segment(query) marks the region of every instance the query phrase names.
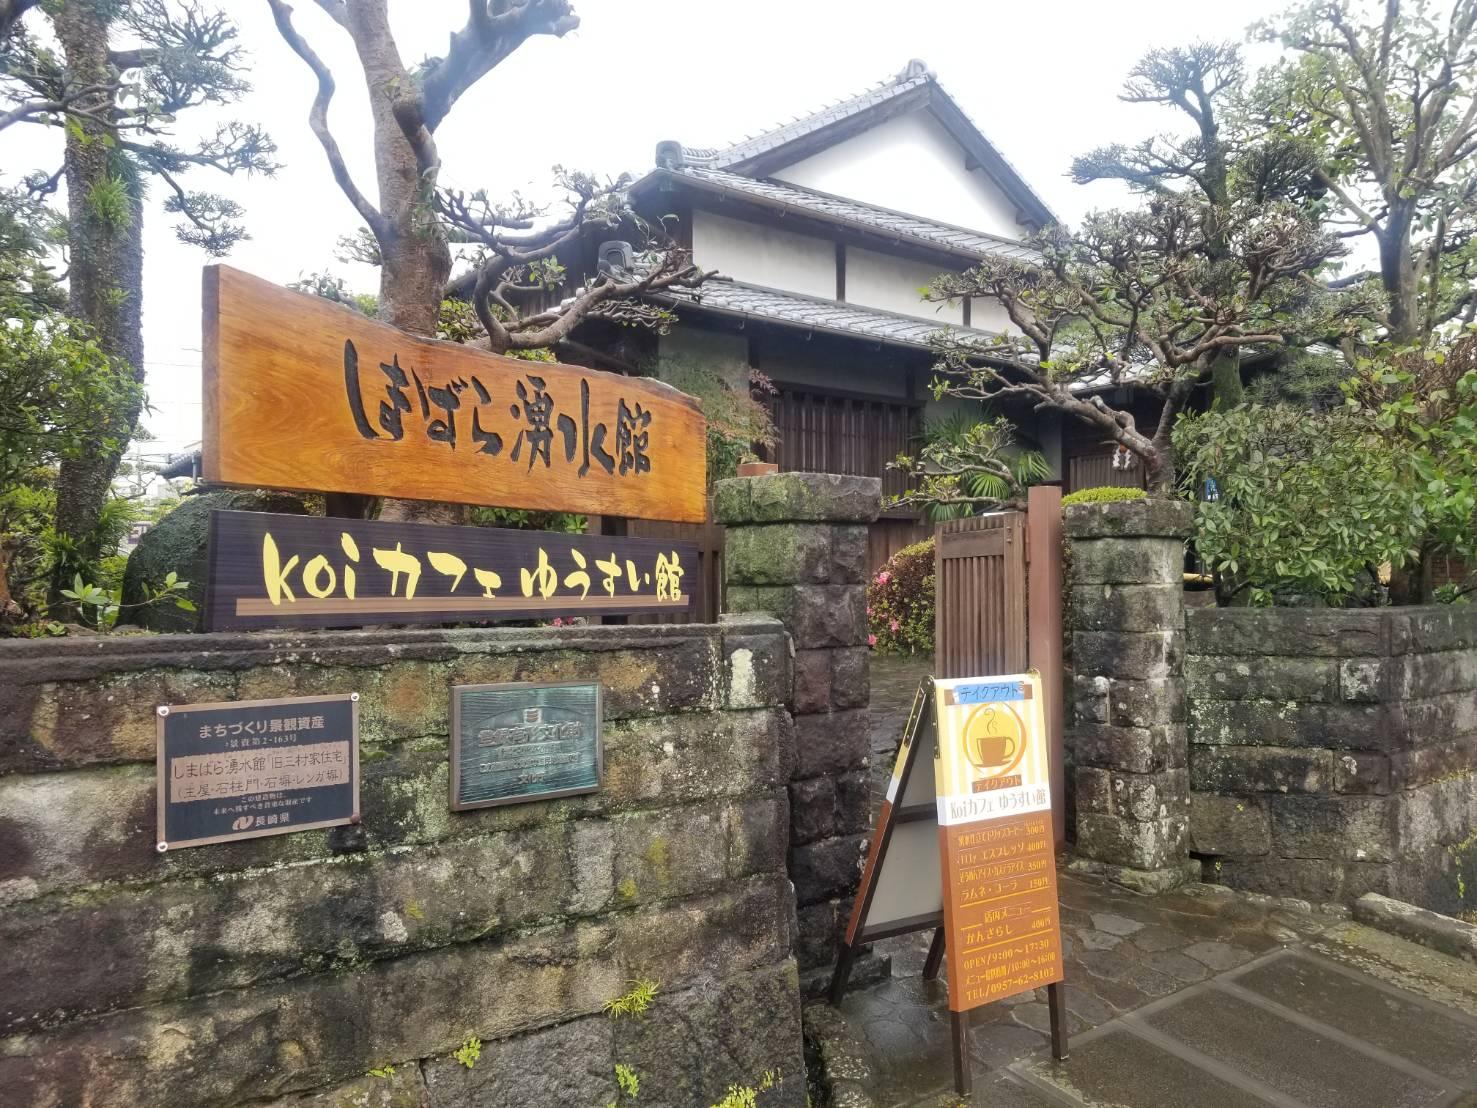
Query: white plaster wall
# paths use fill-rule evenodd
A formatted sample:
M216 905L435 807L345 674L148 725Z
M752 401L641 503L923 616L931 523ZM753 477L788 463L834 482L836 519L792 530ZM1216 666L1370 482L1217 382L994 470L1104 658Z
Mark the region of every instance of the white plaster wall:
M939 268L929 264L849 246L846 252L846 302L905 315L954 324L962 324L962 308L960 304L931 303L922 299L920 291L939 275Z
M774 173L774 177L794 184L1013 239L1020 237L1024 228L1016 222L1016 207L982 170L965 170L965 152L926 107L894 118Z
M992 297L974 297L971 302L971 328L996 333L1016 332L1016 328L1009 318L1004 307Z
M699 209L693 212L693 256L698 265L739 281L830 299L835 299L836 286L835 248L833 242L739 220Z

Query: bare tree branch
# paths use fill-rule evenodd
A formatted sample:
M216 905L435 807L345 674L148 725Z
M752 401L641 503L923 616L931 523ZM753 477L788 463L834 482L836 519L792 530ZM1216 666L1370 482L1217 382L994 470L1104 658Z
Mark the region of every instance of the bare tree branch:
M381 214L355 184L339 147L328 126L327 112L336 88L331 72L291 23L292 8L281 0L268 0L279 34L308 66L317 78L318 89L309 114L309 122L327 157L336 183L382 243L389 232L388 225Z

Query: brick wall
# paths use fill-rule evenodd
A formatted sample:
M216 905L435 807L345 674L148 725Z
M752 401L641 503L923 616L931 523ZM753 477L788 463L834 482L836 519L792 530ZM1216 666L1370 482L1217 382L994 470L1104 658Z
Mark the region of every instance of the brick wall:
M1346 900L1372 890L1448 913L1477 907L1477 607L1439 606L1380 610L1212 609L1187 612L1191 850L1205 862L1206 880L1321 901Z
M746 616L707 626L114 637L0 644L0 1101L27 1104L227 1106L245 1103L344 1103L516 1107L610 1102L617 1061L639 1072L642 1104L684 1108L717 1100L730 1082L754 1082L769 1068L784 1078L765 1104L804 1104L792 891L788 875L791 660L786 632L776 620ZM362 825L156 854L154 849L155 705L352 691L361 693ZM605 786L595 795L457 813L448 810L448 696L452 683L596 679L605 687ZM602 1007L639 976L660 984L646 1016L611 1020ZM484 1042L472 1069L451 1056L470 1035Z

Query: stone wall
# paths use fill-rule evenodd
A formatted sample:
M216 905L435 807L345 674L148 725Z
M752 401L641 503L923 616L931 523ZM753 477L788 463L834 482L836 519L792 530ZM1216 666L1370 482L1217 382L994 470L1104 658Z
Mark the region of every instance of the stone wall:
M1069 631L1072 679L1065 745L1073 783L1077 868L1095 870L1144 891L1164 889L1197 875L1185 849L1189 792L1186 767L1183 579L1184 540L1191 526L1191 505L1162 499L1073 505L1063 513L1068 548L1066 626Z
M1191 849L1204 860L1206 880L1318 901L1348 900L1373 891L1452 914L1477 907L1477 607L1441 606L1382 610L1214 609L1188 612L1189 763L1192 788Z
M783 1079L764 1104L804 1104L792 895L788 874L791 658L783 626L751 615L712 626L114 637L0 644L0 1101L39 1106L214 1106L294 1102L494 1107L606 1104L615 1098L614 1064L637 1070L641 1105L694 1108L772 1069ZM155 853L155 705L351 691L361 693L362 825ZM455 813L448 806L448 708L453 683L597 679L605 689L605 784L595 795ZM602 1006L644 976L660 986L647 1014L611 1019ZM482 1043L471 1069L452 1056L472 1036Z
M798 960L802 971L829 972L853 900L871 827L867 769L870 749L869 684L865 587L868 555L867 525L880 511L880 482L874 478L788 473L717 482L714 499L714 519L726 525L725 551L726 609L735 612L763 612L780 618L791 633L794 650L794 752L789 789L791 809L790 871L796 890L799 929Z

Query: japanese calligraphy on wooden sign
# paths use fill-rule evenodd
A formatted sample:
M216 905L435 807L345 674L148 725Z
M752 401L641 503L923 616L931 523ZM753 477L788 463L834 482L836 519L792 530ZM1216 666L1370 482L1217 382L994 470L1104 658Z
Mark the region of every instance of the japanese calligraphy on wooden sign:
M358 694L328 696L166 706L157 708L157 849L161 851L359 822Z
M460 344L417 338L321 298L285 289L222 265L204 270L204 480L214 483L701 522L706 514L705 424L695 400L654 380L497 356Z
M944 908L950 1009L957 1012L1062 980L1063 972L1047 750L1038 674L936 680L934 686L938 727L935 785L945 897Z
M602 697L600 684L568 682L547 684L511 683L454 687L452 710L451 808L461 810L596 792L604 774L601 738Z
M690 589L697 578L698 547L692 542L223 511L211 513L205 622L208 630L242 630L271 627L344 627L391 621L398 623L473 621L556 616L689 611L694 601Z

